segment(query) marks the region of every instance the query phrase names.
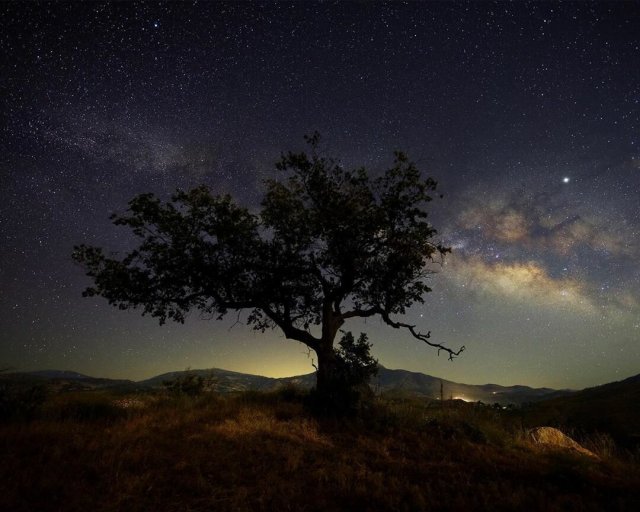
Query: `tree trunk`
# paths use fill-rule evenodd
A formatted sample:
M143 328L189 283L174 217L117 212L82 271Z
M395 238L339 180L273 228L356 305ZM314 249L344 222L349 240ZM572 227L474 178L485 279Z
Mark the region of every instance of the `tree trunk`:
M340 327L344 324L344 320L333 313L330 301L326 301L323 307L322 332L320 342L316 348L316 352L318 359L316 378L316 397L320 410L324 412L331 412L338 409L342 399L338 376L338 361L334 347L334 341Z
M322 334L319 347L316 351L318 358L317 383L316 389L319 395L324 395L330 399L331 389L335 383L336 369L336 357L334 349L334 343L336 335L340 327L344 324L344 320L334 314L330 301L326 300L323 306L322 329Z
M336 359L333 347L333 342L329 343L323 343L323 345L317 352L318 361L316 377L317 379L316 386L316 390L319 396L324 400L330 400L334 399L332 389L334 386L336 374Z

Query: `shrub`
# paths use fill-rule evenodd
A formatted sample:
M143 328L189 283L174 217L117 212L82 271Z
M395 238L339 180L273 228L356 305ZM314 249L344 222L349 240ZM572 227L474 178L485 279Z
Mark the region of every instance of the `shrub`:
M215 380L213 376L203 377L188 370L186 372L171 380L163 381L163 385L170 394L178 396L185 396L195 397L200 395L207 391L212 390Z
M371 346L365 333L361 333L357 341L352 333L342 331L343 335L339 343L339 348L335 349L336 368L331 382L326 393L321 395L314 388L308 398L308 402L315 413L343 416L353 415L372 406L374 394L369 385L370 379L378 373L378 361L371 356L370 351Z
M0 382L0 421L5 421L15 419L30 419L37 415L46 399L47 395L47 388L43 385L24 385L8 382Z
M88 391L84 392L73 393L58 397L58 399L50 403L46 410L47 416L53 419L82 422L89 421L100 421L104 420L111 421L126 417L128 412L116 403L112 398L105 394Z

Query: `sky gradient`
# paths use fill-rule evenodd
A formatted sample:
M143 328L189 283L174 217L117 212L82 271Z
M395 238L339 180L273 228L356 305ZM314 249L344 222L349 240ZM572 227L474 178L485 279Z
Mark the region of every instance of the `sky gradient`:
M0 207L0 365L22 370L58 368L107 377L140 379L174 369L216 367L273 377L312 372L307 348L276 331L260 334L236 323L233 315L221 322L202 319L195 312L185 325L158 326L154 319L110 308L104 299L80 297L89 281L71 259L73 245L85 243L122 251L131 245L130 235L107 220L112 212L123 212L133 194L152 191L166 198L176 189L208 184L214 191L232 193L239 203L257 210L263 190L261 181L276 173L274 165L282 151L304 149L303 135L318 130L323 136L321 149L348 167L365 165L373 175L391 165L395 149L405 151L424 173L437 179L444 199L432 202L431 218L443 241L454 250L431 280L433 292L405 318L453 348L465 345L467 350L453 362L423 344L372 319L345 325L353 331L366 330L379 363L472 384L489 383L581 388L628 377L640 372L640 2L397 3L342 2L258 3L4 3L0 4L2 132Z

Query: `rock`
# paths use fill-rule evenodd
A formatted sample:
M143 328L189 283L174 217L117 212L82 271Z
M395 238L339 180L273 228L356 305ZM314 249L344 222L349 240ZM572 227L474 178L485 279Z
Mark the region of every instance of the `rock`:
M585 448L568 436L556 428L550 427L538 427L528 430L528 438L536 445L548 448L552 448L563 449L577 452L584 455L598 459L598 456L589 450Z

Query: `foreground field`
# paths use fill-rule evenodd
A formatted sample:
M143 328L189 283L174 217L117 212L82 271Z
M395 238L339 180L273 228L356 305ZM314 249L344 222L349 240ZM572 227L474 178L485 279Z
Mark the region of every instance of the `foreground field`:
M168 398L156 395L116 396L96 393L62 394L47 402L35 419L6 422L0 429L0 510L23 511L335 511L506 510L640 510L640 468L633 454L616 452L613 446L596 440L588 447L600 454L598 459L567 452L540 449L531 445L516 421L497 409L458 405L436 409L416 400L382 401L357 420L317 420L304 411L301 400L293 393Z

